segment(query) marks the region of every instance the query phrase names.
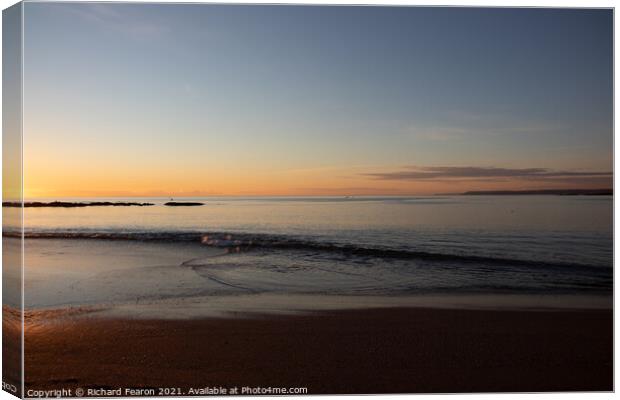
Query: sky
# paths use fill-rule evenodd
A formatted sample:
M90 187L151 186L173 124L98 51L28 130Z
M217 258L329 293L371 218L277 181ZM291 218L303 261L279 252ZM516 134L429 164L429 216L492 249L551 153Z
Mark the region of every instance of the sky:
M612 10L553 9L209 5L191 4L46 3L24 3L24 176L26 197L269 195L390 195L429 194L475 190L612 187L613 149Z

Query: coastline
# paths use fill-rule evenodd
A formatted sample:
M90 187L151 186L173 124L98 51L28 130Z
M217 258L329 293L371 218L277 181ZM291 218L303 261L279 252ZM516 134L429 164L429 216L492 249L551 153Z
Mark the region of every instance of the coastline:
M29 390L124 389L181 388L168 395L189 395L188 388L241 387L307 388L309 394L519 392L584 390L605 392L613 389L612 235L608 229L611 202L548 197L487 203L486 197L458 202L289 202L221 202L208 207L132 207L28 208L24 278L29 291L25 298L26 397ZM6 238L4 245L22 249L18 238ZM569 219L577 206L587 218ZM551 219L538 218L544 209ZM304 215L301 226L292 223ZM97 392L89 396L117 394ZM18 262L12 271L19 276Z
M277 316L282 315L310 315L319 313L390 309L436 309L486 311L516 311L539 312L595 310L613 310L613 297L609 294L588 295L584 294L551 295L529 294L431 294L386 296L388 295L349 295L258 293L217 296L202 296L164 299L159 301L148 301L100 306L78 306L66 308L46 308L34 310L31 314L36 320L38 314L44 318L48 315L54 316L90 314L104 318L167 320L214 318L231 318L236 316L251 315Z
M343 310L327 310L303 314L285 315L237 313L233 316L185 319L155 319L99 316L95 313L84 316L63 318L59 323L45 323L25 328L26 361L26 390L39 390L89 388L180 388L186 395L189 388L220 387L306 387L309 394L483 392L506 391L613 391L613 313L611 309L567 310L478 310L420 307Z

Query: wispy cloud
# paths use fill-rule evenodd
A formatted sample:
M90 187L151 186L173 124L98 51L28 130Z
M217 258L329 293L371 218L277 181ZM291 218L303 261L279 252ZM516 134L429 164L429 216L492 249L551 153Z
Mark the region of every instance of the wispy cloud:
M524 118L516 118L510 115L490 114L485 115L465 112L451 112L436 121L423 123L411 122L402 124L401 131L406 135L433 141L442 141L458 139L470 139L474 137L487 137L533 134L537 135L562 132L570 127L555 121L531 120Z
M405 180L409 181L432 180L467 180L512 179L542 180L557 179L572 180L586 178L611 178L614 173L606 171L575 171L555 170L544 168L512 168L490 167L464 166L405 166L402 170L390 172L380 172L364 173L362 175L379 180Z
M117 4L91 3L85 4L67 4L67 9L75 15L102 29L119 33L135 39L145 39L158 38L169 31L169 27L158 21L148 20L136 13L123 12L122 10L128 11L128 7L119 8Z

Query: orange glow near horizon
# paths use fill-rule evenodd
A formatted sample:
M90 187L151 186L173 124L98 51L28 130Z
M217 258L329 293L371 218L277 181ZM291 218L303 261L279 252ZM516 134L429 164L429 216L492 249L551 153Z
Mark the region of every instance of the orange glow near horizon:
M581 189L608 188L612 186L611 178L602 177L592 182L584 181L548 180L544 182L529 181L518 178L509 178L488 181L470 178L438 180L381 180L363 175L368 170L374 171L378 168L349 168L343 167L275 170L250 168L223 169L219 170L190 168L185 170L181 168L137 169L110 166L101 168L86 164L82 166L57 166L53 168L49 165L32 164L25 168L25 199L46 198L81 197L188 197L213 196L307 196L386 195L429 195L447 193L458 193L473 190L516 190L577 188ZM381 170L390 171L395 168L385 168Z

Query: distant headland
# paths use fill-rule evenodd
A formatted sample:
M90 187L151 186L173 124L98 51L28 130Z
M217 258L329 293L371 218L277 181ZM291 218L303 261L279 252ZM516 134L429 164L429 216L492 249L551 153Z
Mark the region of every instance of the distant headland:
M613 189L545 189L543 190L507 190L485 191L468 191L460 194L463 195L560 195L564 196L579 195L593 196L608 195L613 195Z

